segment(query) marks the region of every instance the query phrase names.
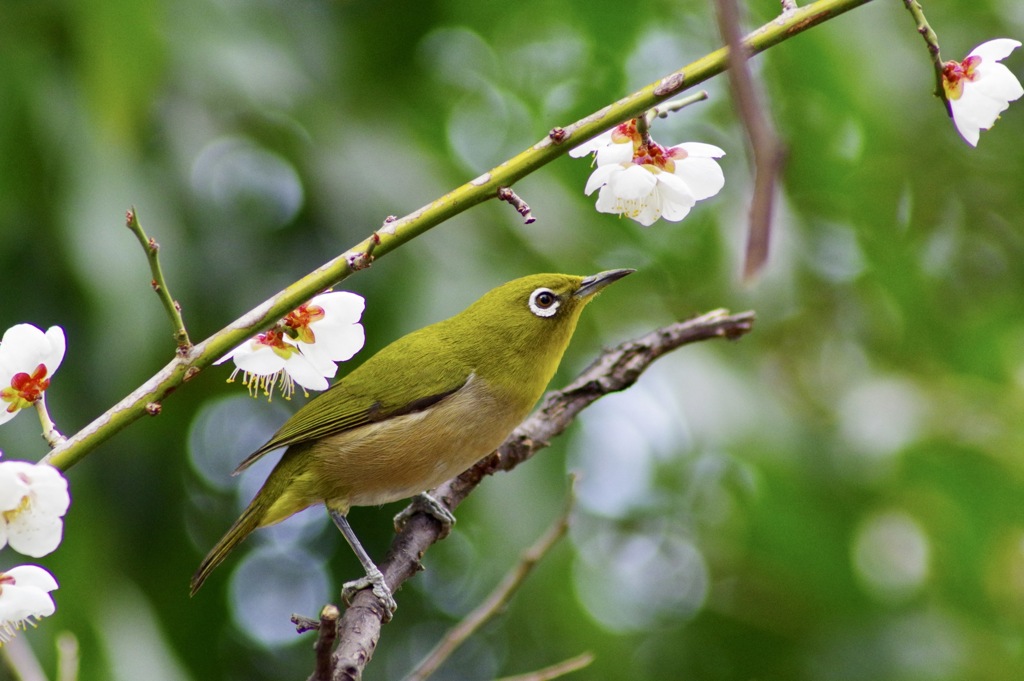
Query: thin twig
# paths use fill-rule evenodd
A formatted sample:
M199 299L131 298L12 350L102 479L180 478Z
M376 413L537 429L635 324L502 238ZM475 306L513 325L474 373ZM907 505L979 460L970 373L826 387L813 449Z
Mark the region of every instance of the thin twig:
M795 0L781 0L781 6L783 13L791 12L796 10L798 6Z
M536 217L532 215L530 206L509 187L503 186L497 188L497 198L512 205L523 218L524 224L531 224L536 221Z
M42 436L52 449L66 440L65 436L61 434L50 416L46 404L44 391L34 403L35 408L42 427Z
M934 93L942 102L949 116L952 117L952 108L945 91L943 83L943 73L944 65L940 52L937 35L931 27L918 0L903 0L906 8L915 20L918 32L925 41L932 62L935 75L935 86Z
M47 678L34 652L24 636L17 636L0 646L0 653L11 671L19 681L47 681Z
M755 316L752 311L731 315L725 310L719 309L689 320L669 325L605 351L566 388L548 393L534 413L519 426L496 452L483 459L467 471L432 491L432 496L452 510L458 506L486 477L500 470L510 470L530 458L566 429L580 411L604 395L629 388L657 358L684 345L713 338L736 339L752 331ZM339 642L335 657L335 681L361 678L362 671L371 658L380 636L381 618L372 590L366 589L357 593L339 622ZM421 569L420 560L428 549L441 535L440 523L424 514L414 514L393 540L388 554L379 566L392 593Z
M139 222L136 209L132 207L126 213L126 225L135 235L146 254L150 266L152 277L151 284L160 299L171 322L173 329L173 335L179 354L183 355L191 349L192 345L185 327L179 303L172 297L163 274L159 258L159 245L154 239L147 236Z
M747 65L749 50L742 40L739 25L739 11L735 0L716 0L717 14L720 32L729 49L729 82L739 115L748 137L754 161L754 186L749 215L749 228L743 270L743 280L750 281L759 273L767 261L778 177L785 155L784 150L761 103Z
M646 123L648 126L653 122L655 118L666 118L671 113L677 112L696 103L707 100L710 96L706 90L701 90L691 95L666 102L650 109L646 114Z
M79 645L77 637L69 631L64 631L56 639L57 653L57 681L78 681L80 665Z
M296 628L296 632L300 634L310 631L319 631L320 625L320 620L293 613L290 618L290 620Z
M503 677L497 681L550 681L587 667L594 661L595 657L592 653L587 652L557 664L525 674L508 677Z
M548 529L522 555L519 562L513 567L480 605L468 614L442 638L432 651L422 659L406 677L404 681L423 681L433 674L453 652L488 622L502 612L534 568L565 534L569 526L569 518L575 503L575 476L570 476L570 484L563 510Z
M314 645L316 663L314 672L307 681L331 681L333 672L332 653L337 634L337 624L340 614L338 607L332 604L328 604L322 609L318 628L319 632L316 643Z

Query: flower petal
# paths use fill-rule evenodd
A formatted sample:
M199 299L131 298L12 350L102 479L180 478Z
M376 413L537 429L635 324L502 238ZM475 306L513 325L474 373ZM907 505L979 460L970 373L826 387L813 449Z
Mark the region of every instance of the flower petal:
M652 200L645 203L640 204L637 210L627 214L628 217L646 227L650 226L662 216L662 212L656 200Z
M318 357L331 364L331 372L323 375L333 376L337 368L333 362L350 360L365 344L365 331L358 322L365 307L365 301L361 296L348 292L334 292L314 297L309 304L320 306L324 311L324 316L310 325L315 333L315 343L297 342L304 355L311 358L319 366Z
M294 381L307 390L324 391L330 386L325 374L325 367L313 364L309 359L301 355L294 355L286 362L284 369ZM333 371L328 375L333 376L336 369L336 364Z
M597 167L590 176L584 190L585 195L589 196L596 190L606 185L610 177L624 169L622 166L610 165L606 165Z
M570 150L569 155L575 158L580 158L595 152L602 147L612 143L612 137L613 129L606 131Z
M22 462L5 461L0 464L0 512L12 511L18 507L29 491L28 485L19 474L19 468L9 464Z
M595 206L596 210L601 213L618 214L623 213L621 203L609 186L605 185L600 191Z
M58 547L62 539L63 527L62 517L66 512L70 502L66 480L58 470L46 464L37 464L21 461L0 461L0 494L6 527L8 544L18 552L35 557L46 555Z
M58 583L52 574L42 567L34 565L23 565L8 569L3 573L13 577L19 586L30 587L42 590L48 592L59 588Z
M329 325L328 319L316 324L316 343L310 344L300 342L299 346L306 357L321 356L332 362L348 361L365 345L365 332L363 326L359 324Z
M694 204L688 204L677 202L663 202L662 207L662 217L666 220L672 222L678 222L685 218L689 213Z
M704 158L691 156L675 163L675 176L683 180L696 200L703 200L715 195L721 190L725 182L723 173L718 163L710 158Z
M55 605L48 593L58 587L57 582L49 572L35 565L25 565L12 568L1 574L6 580L0 593L0 638L13 633L13 629L19 628L32 619L52 615L55 611Z
M358 323L365 308L365 299L360 295L347 291L336 291L315 296L309 303L321 307L325 313L324 321L331 318L340 324L354 324ZM319 325L322 322L315 322Z
M1015 49L1021 45L1021 42L1013 39L1002 38L988 41L977 46L969 53L968 57L973 56L978 56L982 58L983 62L988 60L995 61L999 61L1005 58Z
M623 143L611 143L598 149L595 156L597 166L613 164L625 164L630 163L633 159L633 145L630 141Z
M980 95L976 96L964 96L958 99L949 100L955 125L965 140L973 146L977 146L980 136L980 130L987 130L991 128L1002 112L1008 108L1008 101Z
M666 172L658 175L658 191L662 199L662 203L668 202L682 204L688 208L694 205L697 199L694 194L691 188L686 181L676 174Z
M21 554L37 558L50 554L61 544L63 533L63 522L59 517L33 510L26 510L18 514L17 521L8 523L8 540L10 547Z
M714 145L696 142L689 142L676 145L669 150L670 152L674 149L682 149L689 157L708 158L719 158L727 154L724 150Z
M227 355L223 359L231 358L238 368L255 375L264 376L273 374L285 368L286 359L275 352L269 346L253 341L248 341Z
M58 469L44 463L38 463L34 464L25 462L29 477L33 506L42 512L63 517L70 505L70 496L68 490L68 482Z
M52 326L46 331L45 336L49 345L47 356L44 360L49 376L53 375L61 364L66 352L66 339L64 331L60 326Z
M9 376L19 372L31 372L40 364L44 364L47 368L50 376L63 359L65 346L63 330L59 327L51 327L46 333L31 324L19 324L7 329L0 343L0 380L9 379Z
M1008 102L1018 99L1024 94L1024 89L1018 79L1005 65L994 62L984 62L976 71L978 79L965 85L969 93L977 93Z
M658 181L654 173L641 166L632 165L616 175L609 184L616 196L626 201L638 201L650 195L653 191Z

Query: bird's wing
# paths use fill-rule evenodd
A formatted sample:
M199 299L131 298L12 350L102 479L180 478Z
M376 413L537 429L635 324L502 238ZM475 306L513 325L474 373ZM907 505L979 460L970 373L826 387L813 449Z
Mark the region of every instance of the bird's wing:
M450 371L436 372L436 365L415 353L401 352L402 348L394 348L397 352L389 352L390 346L296 412L269 441L245 459L236 470L236 475L268 452L280 448L332 435L397 416L422 411L460 390L469 380L473 370L461 367L449 367ZM391 361L379 361L382 354ZM439 375L450 376L446 379L435 377Z

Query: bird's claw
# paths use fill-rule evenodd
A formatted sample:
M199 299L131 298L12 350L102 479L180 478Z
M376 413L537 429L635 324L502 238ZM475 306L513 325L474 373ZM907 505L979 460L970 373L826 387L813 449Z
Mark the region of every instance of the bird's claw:
M395 532L400 532L415 513L422 512L438 520L441 525L441 532L438 539L444 539L450 532L456 521L455 517L449 509L428 493L424 492L412 498L409 505L394 517Z
M355 580L344 583L342 587L341 595L346 605L351 605L351 600L356 593L370 586L383 610L382 622L389 622L397 608L397 604L390 589L385 582L382 574L378 569L376 572Z

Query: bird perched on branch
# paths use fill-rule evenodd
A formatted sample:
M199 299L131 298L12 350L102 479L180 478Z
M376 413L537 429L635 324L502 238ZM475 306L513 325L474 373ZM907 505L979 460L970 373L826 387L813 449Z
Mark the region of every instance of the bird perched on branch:
M359 558L367 575L345 589L371 587L390 617L396 605L382 575L358 541L345 516L352 506L379 505L417 495L460 473L497 448L530 411L554 375L584 307L600 290L635 270L616 269L585 277L561 274L539 274L516 279L490 291L458 315L408 334L390 344L296 412L268 442L245 459L235 472L240 472L271 450L288 448L248 507L203 560L190 583L194 595L212 571L252 530L277 523L312 505L322 503ZM449 510L421 494L426 509L444 522L454 522Z

